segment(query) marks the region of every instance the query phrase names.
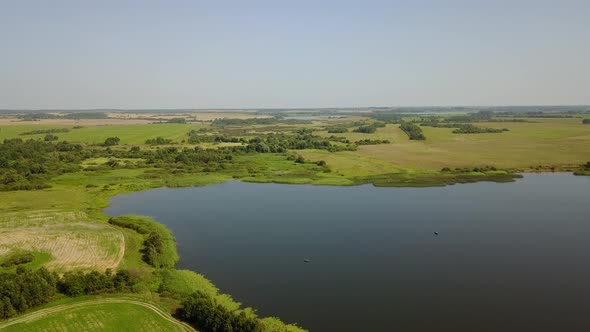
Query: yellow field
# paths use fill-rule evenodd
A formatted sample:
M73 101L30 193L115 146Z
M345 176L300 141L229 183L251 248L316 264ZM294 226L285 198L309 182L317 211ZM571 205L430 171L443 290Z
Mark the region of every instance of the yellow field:
M51 270L61 272L69 270L94 270L103 271L108 268L116 269L123 257L125 250L125 244L124 237L121 231L105 223L91 221L83 212L49 211L32 211L28 212L8 213L0 215L0 256L19 250L48 253L52 259L44 265Z
M590 126L582 124L579 118L565 118L561 119L535 119L535 123L485 123L481 126L496 128L508 128L509 132L484 134L453 134L451 128L442 128L422 127L427 140L423 141L412 141L395 125L389 125L385 128L379 128L375 134L352 133L334 134L338 136L344 136L353 141L364 139L388 139L391 144L360 146L358 151L337 153L328 156L323 153L305 151L301 153L307 158L314 160L324 159L331 165L347 174L351 172L377 172L384 167L383 162L397 168L426 169L438 170L444 167L470 167L490 165L500 168L525 169L541 166L548 167L554 166L559 168L576 167L590 160ZM322 135L329 136L328 132L321 132Z

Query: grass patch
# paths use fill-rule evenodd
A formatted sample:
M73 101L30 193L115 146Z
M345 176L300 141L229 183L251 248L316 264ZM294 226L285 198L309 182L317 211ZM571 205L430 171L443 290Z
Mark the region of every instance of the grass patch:
M129 303L99 303L101 304L84 305L78 306L72 305L69 309L60 311L43 316L42 319L34 319L6 327L2 331L114 331L151 331L155 332L166 331L185 331L176 323L168 320L158 314L151 309L140 305Z
M22 266L31 269L36 269L44 265L53 260L53 256L49 252L39 251L28 251L19 249L12 252L9 252L6 256L2 257L0 267L0 272L14 272L18 266Z
M94 270L103 271L108 268L116 269L123 256L125 246L123 236L120 231L107 224L93 220L83 212L61 211L31 211L26 212L7 213L0 216L0 253L8 256L14 253L27 252L33 254L33 260L27 264L33 268L43 265L49 269L58 272L64 272L70 270Z
M109 223L117 226L134 230L140 234L144 235L143 250L142 248L143 260L147 263L158 268L174 268L178 262L179 258L176 248L176 243L171 231L163 225L148 217L132 215L126 215L109 219Z

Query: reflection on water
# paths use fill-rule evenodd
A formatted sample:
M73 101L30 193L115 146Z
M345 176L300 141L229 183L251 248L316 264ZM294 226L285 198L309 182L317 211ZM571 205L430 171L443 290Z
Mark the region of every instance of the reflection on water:
M172 189L164 188L114 197L105 212L111 215L133 213L153 216L173 230L179 243L180 267L203 273L224 291L266 316L278 316L289 322L297 322L312 331L590 331L590 177L577 177L567 174L530 174L512 184L480 183L436 188L378 188L368 185L353 187L265 184L231 182L203 187Z

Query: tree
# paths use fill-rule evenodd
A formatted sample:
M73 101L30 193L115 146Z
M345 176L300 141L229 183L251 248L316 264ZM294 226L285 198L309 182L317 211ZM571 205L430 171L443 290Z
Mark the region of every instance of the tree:
M110 137L106 139L104 143L105 146L111 146L118 145L120 141L120 138L116 137Z
M52 135L53 134L48 134L44 137L44 141L48 142L50 141L54 141L58 140L58 136Z
M116 159L109 159L111 160L107 161L106 165L112 168L118 167L119 163Z

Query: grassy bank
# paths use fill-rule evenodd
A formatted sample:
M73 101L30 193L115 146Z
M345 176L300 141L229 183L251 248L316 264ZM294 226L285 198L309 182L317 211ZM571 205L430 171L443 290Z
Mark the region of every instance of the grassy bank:
M192 300L199 303L214 303L221 316L236 315L260 325L264 331L302 331L298 327L285 325L277 318L258 318L252 308L243 308L227 294L221 294L211 282L195 272L174 270L178 257L172 234L163 226L148 218L135 216L110 219L101 212L113 195L163 187L201 186L233 179L252 182L269 182L290 184L404 186L423 187L482 181L508 182L518 178L515 173L523 171L575 171L581 175L589 175L583 165L590 159L586 148L590 143L590 126L583 126L579 118L537 118L528 122L485 122L485 128L507 128L501 133L453 134L453 128L421 126L425 140L412 140L394 123L374 125L374 121L365 116L292 123L254 123L235 126L236 121L227 121L223 124L84 125L77 126L34 124L0 126L0 139L22 138L39 140L22 147L17 142L0 157L0 174L5 189L44 188L37 190L0 191L0 247L1 263L30 255L32 261L21 264L30 268L45 266L56 272L125 269L140 280L132 290L168 308L171 313L183 306L183 301L198 291L201 296ZM82 309L74 314L80 319L116 324L118 318L108 321L110 312L119 310L135 317L150 314L122 304L118 307L101 304L96 311L106 313L94 317L91 310ZM36 322L39 329L62 325L64 318L59 316ZM50 143L41 144L45 132L55 133L61 145ZM119 137L119 145L104 146L105 139ZM145 144L158 137L167 144ZM14 266L0 267L0 271L16 271ZM368 126L375 129L359 133L358 128ZM414 121L420 117L408 117L404 121ZM164 328L156 321L153 328ZM77 144L61 144L64 140Z

